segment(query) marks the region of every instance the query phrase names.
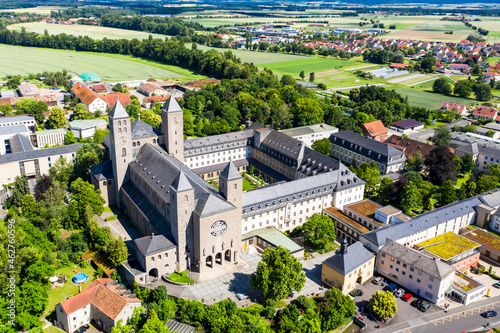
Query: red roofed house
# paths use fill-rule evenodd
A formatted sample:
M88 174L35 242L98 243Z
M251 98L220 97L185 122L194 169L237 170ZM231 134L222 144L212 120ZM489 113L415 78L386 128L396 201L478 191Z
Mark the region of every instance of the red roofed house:
M164 96L157 96L145 97L143 100L143 104L142 102L143 107L148 108L150 108L154 106L154 104L156 101L163 102L170 98L170 95L166 95Z
M130 104L132 101L129 93L112 93L101 97L103 97L106 101L108 106L108 108L113 108L116 103L117 97L117 95L120 102L124 107Z
M112 328L116 326L117 322L121 319L124 326L127 323L133 313L134 309L142 305L141 300L137 298L134 294L129 293L125 294L125 289L117 289L122 286L111 279L103 278L92 282L80 293L56 305L57 320L62 326L65 331L71 333L84 325L88 324L93 320L105 333L110 333Z
M462 104L446 102L442 102L441 106L440 106L439 110L442 110L443 112L450 111L454 111L461 115L463 115L466 110L467 112L467 106Z
M153 94L162 96L166 94L166 91L164 90L160 87L150 83L145 83L138 87L138 91L147 96L152 96Z
M366 123L361 126L363 131L365 135L366 136L378 141L382 141L382 142L387 138L388 130L380 120L379 120L368 123Z
M103 84L96 84L91 86L92 90L98 93L106 93L107 91L107 90Z
M108 109L107 102L104 97L89 89L80 83L76 83L71 89L73 95L79 98L81 103L85 104L89 112L94 113L97 111L105 112Z
M449 65L449 69L453 71L458 71L464 74L469 74L470 70L470 69L469 65L465 64L459 64L453 63Z
M406 69L409 67L409 64L392 63L389 67L391 68Z
M479 106L474 109L473 113L473 117L477 119L489 119L496 120L498 111L494 109Z

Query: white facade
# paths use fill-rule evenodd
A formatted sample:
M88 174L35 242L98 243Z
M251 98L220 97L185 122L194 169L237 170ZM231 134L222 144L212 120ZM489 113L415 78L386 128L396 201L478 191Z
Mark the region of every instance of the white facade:
M403 157L399 158L393 157L389 157L391 163L394 158L394 161L399 160L399 163L390 164L382 163L374 159L369 158L360 154L345 148L339 146L334 143L332 145L331 156L347 163L359 165L365 163L370 164L374 161L383 175L404 170L406 162L406 159Z
M189 155L185 153L185 163L190 169L194 169L229 162L252 157L252 148L249 146L243 146L221 151L210 153L201 154L189 157Z
M279 131L302 142L306 144L306 146L311 147L315 141L320 140L325 138L328 139L333 133L337 133L339 131L338 128L325 124L318 124L314 125L306 126L301 127L288 129Z
M28 129L33 130L37 125L34 117L29 115L23 115L19 116L10 116L0 117L0 128L5 127L17 125L25 125Z
M64 144L66 131L65 129L53 129L55 130L39 131L35 133L37 144L39 148L46 146L51 146L60 145Z
M94 113L97 111L106 112L108 107L107 103L102 99L98 97L99 98L94 99L92 102L87 105L88 104L85 104L89 112Z

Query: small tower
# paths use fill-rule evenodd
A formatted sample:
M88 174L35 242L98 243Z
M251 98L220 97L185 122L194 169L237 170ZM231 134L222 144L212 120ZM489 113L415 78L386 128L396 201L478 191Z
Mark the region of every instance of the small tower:
M186 270L188 265L187 261L190 253L194 250L190 248L192 245L189 240L190 234L188 230L195 204L194 195L194 189L185 174L181 169L175 180L170 186L171 229L171 233L177 244L177 260L180 271Z
M170 97L165 103L162 110L162 129L164 137L164 143L168 153L184 164L184 151L183 120L183 111L177 102L174 97Z
M232 162L230 161L219 176L219 192L226 200L228 202L235 206L241 213L242 205L242 178L238 171Z
M132 160L131 137L131 127L130 118L119 100L117 95L117 100L109 115L109 125L111 141L109 152L112 163L114 180L115 184L114 186L116 197L116 204L120 207L121 201L121 187L129 179L128 164Z

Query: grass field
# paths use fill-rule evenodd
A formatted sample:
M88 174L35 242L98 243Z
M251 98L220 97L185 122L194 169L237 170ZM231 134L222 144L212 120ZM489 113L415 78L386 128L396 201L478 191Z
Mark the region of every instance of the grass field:
M58 10L62 10L66 9L65 7L51 6L38 6L36 7L25 8L9 9L4 9L0 10L0 12L5 12L24 13L28 13L44 15L49 15L51 11Z
M303 70L307 75L311 72L319 72L328 71L346 66L352 66L358 64L358 62L346 60L342 60L329 58L310 57L304 59L282 62L260 64L259 67L263 68L265 67L275 72L282 74L289 74L293 75L298 74Z
M414 106L424 107L430 109L438 109L443 101L464 104L474 104L478 101L472 99L468 99L451 96L446 96L429 92L414 89L406 88L397 88L394 90L403 96L407 96L410 104Z
M105 38L112 39L132 39L136 38L140 40L147 39L149 35L153 35L154 38L165 38L165 35L129 30L89 25L79 25L75 24L71 25L63 25L32 22L28 22L24 23L20 23L8 26L7 28L11 30L21 30L22 26L29 32L35 32L43 35L46 29L50 35L54 34L54 35L63 33L78 36L88 36L94 39L101 39Z
M176 66L165 65L130 56L120 55L45 49L5 45L0 45L0 77L19 74L24 75L30 73L40 73L44 71L60 71L65 68L73 75L79 75L85 72L91 71L96 73L106 80L125 80L155 78L179 78L183 80L188 80L207 77Z
M292 61L297 60L311 59L312 57L305 56L301 55L297 55L280 53L276 53L256 51L252 51L238 50L226 48L216 48L202 45L198 45L198 49L204 50L204 51L212 49L223 53L229 50L238 57L244 62L253 63L259 66L263 64Z

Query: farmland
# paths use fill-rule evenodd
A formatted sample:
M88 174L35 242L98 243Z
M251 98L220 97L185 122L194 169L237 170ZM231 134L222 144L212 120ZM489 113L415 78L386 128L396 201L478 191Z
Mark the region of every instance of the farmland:
M403 96L407 96L410 104L414 106L424 107L430 109L438 109L443 101L464 104L468 105L470 104L474 104L478 101L471 99L461 98L453 96L446 96L430 92L423 91L409 88L397 88L394 90Z
M44 71L60 71L66 68L71 75L78 75L90 71L97 73L104 79L109 80L125 80L155 78L179 78L186 80L206 77L175 66L165 65L124 55L106 54L60 50L45 49L25 47L5 45L0 45L0 77L17 74L40 73Z
M260 64L259 67L263 68L265 67L271 70L284 75L286 74L295 75L299 74L302 70L306 73L315 72L330 71L330 70L346 66L352 66L359 63L355 61L341 60L329 58L310 57L304 59L281 62L270 63Z
M62 10L66 9L64 7L52 6L39 6L35 7L26 8L6 9L1 9L0 12L4 12L25 13L29 13L43 15L49 15L51 11L58 10Z

